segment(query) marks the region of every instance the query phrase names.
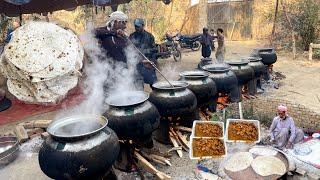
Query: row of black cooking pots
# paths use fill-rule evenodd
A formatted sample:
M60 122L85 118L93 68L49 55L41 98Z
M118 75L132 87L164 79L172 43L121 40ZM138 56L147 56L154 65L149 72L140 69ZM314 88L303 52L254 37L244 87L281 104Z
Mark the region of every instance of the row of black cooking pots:
M231 102L239 101L240 95L240 90L241 86L248 85L250 94L255 95L257 87L261 88L261 84L260 80L267 72L268 67L263 64L260 57L249 57L239 60L241 61L229 61L226 63L214 63L211 58L202 59L200 63L198 64L198 68L207 71L211 73L210 76L216 83L218 92L229 94L231 98Z
M56 179L92 179L101 177L108 171L116 160L120 150L119 139L123 140L130 139L143 142L149 139L154 131L160 126L160 117L177 117L192 115L196 110L198 105L205 105L215 100L217 92L229 92L239 85L237 78L228 65L222 64L214 64L202 68L211 73L208 74L203 71L195 71L185 72L181 74L181 81L172 81L173 87L166 82L159 82L154 84L150 96L146 93L141 91L120 94L108 98L109 109L104 115L106 118L87 115L75 116L56 121L49 126L47 130L51 135L45 142L39 152L39 163L42 171L50 177ZM247 65L241 65L245 69Z
M39 153L39 163L43 172L50 177L56 179L75 179L98 178L108 171L117 158L120 151L119 140L126 140L130 139L142 143L150 139L154 130L158 128L160 124L160 117L175 116L187 116L195 112L197 108L197 95L199 103L204 104L214 100L217 91L214 82L210 79L206 73L198 71L181 73L181 81L172 81L173 87L166 82L158 82L153 85L153 90L150 95L141 91L128 92L109 97L106 101L109 106L108 110L104 115L106 118L87 115L74 116L55 121L48 127L47 131L51 135L44 143ZM188 89L188 85L194 88L196 95ZM193 81L190 85L185 81ZM188 78L191 72L191 79Z
M73 116L54 121L46 130L51 135L43 144L39 152L39 163L42 170L46 175L54 179L98 179L105 175L117 159L120 151L120 147L119 140L127 140L129 139L141 142L151 139L152 132L158 128L160 123L160 116L189 114L188 113L195 111L197 104L195 95L187 88L187 82L173 81L174 87L169 86L167 83L161 82L154 84L154 90L150 95L141 91L128 92L109 97L106 101L109 106L108 111L103 115L107 118L90 115L85 115ZM211 85L210 82L200 82Z

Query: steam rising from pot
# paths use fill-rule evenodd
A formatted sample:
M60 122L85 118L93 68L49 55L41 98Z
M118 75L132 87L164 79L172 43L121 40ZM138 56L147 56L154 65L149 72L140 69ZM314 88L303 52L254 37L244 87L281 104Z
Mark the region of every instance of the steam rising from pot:
M87 30L84 34L80 36L80 39L83 43L86 55L84 70L83 69L84 78L81 85L85 99L78 105L70 109L65 109L58 113L55 119L60 119L64 117L82 114L102 115L108 108L104 100L108 97L120 92L123 93L138 90L142 90L143 86L142 78L137 78L138 74L136 67L139 61L139 56L137 52L135 52L134 48L129 46L125 50L125 54L129 63L119 62L106 57L106 52L100 48L98 41L95 37L94 29L92 24L88 24ZM70 130L70 134L74 134L80 131L79 128L82 128L81 131L87 131L83 128L93 129L88 122L88 126L76 127Z

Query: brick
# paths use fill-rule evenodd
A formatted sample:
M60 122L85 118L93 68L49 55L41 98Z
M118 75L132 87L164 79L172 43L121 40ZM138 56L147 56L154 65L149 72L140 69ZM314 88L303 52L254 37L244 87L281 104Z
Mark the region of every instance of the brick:
M295 172L303 176L305 176L306 172L306 171L300 168L297 168Z
M42 134L40 133L36 134L34 134L30 136L30 139L32 139L36 137L38 137Z
M28 136L27 132L23 126L19 125L18 124L15 128L15 133L20 143L22 143L28 140Z
M41 128L33 128L35 129L27 130L28 137L29 136L30 138L31 135L43 133L45 131Z
M320 176L317 175L312 173L308 173L308 179L313 180L319 180L320 178Z
M48 132L43 132L41 135L42 138L45 139L49 137L50 136Z

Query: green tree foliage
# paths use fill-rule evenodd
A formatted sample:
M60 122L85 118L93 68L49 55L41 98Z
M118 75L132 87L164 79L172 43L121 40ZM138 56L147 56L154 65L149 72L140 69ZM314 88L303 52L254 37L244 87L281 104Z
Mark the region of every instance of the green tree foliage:
M304 50L308 50L309 46L309 44L319 37L320 17L320 3L314 0L302 0L297 3L297 12L294 14L293 23L295 30L300 35L301 39L301 43Z
M309 49L309 44L316 41L319 37L320 31L320 6L319 1L315 0L300 0L295 2L285 3L284 1L280 1L281 3L279 10L279 16L278 20L279 26L277 26L276 40L278 41L277 44L285 48L290 48L292 44L291 43L291 33L290 29L293 28L297 35L298 45L300 48L306 51ZM287 12L287 19L286 12L284 12L284 5ZM289 17L291 24L287 21ZM273 11L269 14L274 13Z

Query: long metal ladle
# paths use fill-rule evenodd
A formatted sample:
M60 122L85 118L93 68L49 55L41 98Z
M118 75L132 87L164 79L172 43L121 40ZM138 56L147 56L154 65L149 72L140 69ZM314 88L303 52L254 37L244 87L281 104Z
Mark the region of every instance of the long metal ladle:
M173 89L174 87L174 86L162 73L157 67L154 63L155 62L153 62L146 57L134 44L129 38L126 38L133 46L139 53L139 54L143 56L143 59L144 57L146 61L147 60L159 73L169 84L170 85L171 85Z

